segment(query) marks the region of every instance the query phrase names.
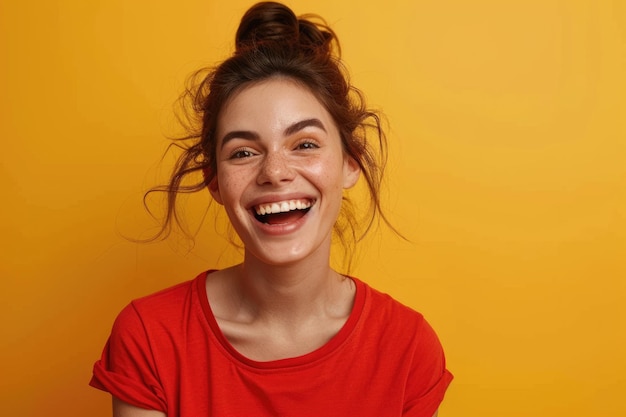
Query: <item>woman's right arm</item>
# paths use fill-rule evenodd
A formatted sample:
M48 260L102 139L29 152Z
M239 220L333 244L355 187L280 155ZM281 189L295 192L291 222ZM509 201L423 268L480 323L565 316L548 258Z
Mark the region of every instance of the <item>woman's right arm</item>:
M129 404L120 400L113 396L113 417L166 417L166 414L160 411L143 409Z

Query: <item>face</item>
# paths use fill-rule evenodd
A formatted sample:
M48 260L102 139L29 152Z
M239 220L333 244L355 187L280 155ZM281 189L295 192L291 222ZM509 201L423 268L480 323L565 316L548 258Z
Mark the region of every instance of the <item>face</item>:
M330 114L308 89L288 78L273 78L246 87L234 95L224 107L218 119L217 134L217 175L208 187L216 201L223 205L236 231L244 243L246 260L251 256L264 263L274 265L290 264L309 258L328 259L333 226L340 211L343 190L355 186L360 172L356 162L344 154L338 130Z

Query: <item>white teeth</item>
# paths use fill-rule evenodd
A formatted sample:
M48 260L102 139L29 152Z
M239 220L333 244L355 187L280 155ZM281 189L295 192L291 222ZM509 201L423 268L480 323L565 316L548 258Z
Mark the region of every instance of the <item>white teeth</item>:
M274 213L288 212L294 210L302 210L311 207L311 202L308 200L290 200L286 201L278 202L267 204L262 204L255 207L257 215L273 214Z

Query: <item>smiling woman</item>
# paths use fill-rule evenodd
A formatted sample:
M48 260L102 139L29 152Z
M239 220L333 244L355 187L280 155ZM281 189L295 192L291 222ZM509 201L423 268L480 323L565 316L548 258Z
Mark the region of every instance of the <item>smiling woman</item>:
M223 109L218 119L217 136L217 175L209 182L209 188L216 201L225 207L227 214L244 245L246 258L253 257L269 264L288 263L315 258L326 263L330 255L331 232L340 210L344 189L354 186L359 176L359 168L355 160L343 152L339 132L332 117L310 90L288 78L276 75L244 88L235 94Z
M216 202L223 206L244 247L244 262L222 270L204 272L192 280L132 302L119 314L101 360L96 363L91 384L114 395L114 416L314 416L401 416L430 417L435 415L451 379L438 338L421 315L355 278L343 275L329 267L333 231L342 234L338 219L343 215L352 229L349 234L357 239L359 225L346 209L344 192L364 177L371 195L371 210L362 230L366 231L376 215L383 217L377 196L384 165L384 137L376 114L368 110L360 93L350 85L337 55L338 43L333 31L309 16L297 18L291 10L279 3L258 3L244 15L236 37L236 53L207 75L192 94L200 125L189 137L196 140L183 153L169 184L160 190L169 193L168 215L163 232L176 220L177 193L208 189ZM189 173L203 171L206 181L188 187L181 184ZM373 124L374 146L366 133Z

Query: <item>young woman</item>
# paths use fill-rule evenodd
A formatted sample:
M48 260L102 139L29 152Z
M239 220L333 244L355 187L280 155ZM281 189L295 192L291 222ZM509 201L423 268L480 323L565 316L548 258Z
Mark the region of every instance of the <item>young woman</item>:
M279 3L258 3L244 15L236 36L236 52L207 76L196 90L194 108L202 118L196 142L185 150L166 189L169 194L168 223L176 220L176 193L207 188L217 203L223 206L244 247L243 263L223 270L203 272L193 280L134 301L119 314L100 361L95 364L91 385L113 394L113 416L154 416L183 417L222 416L398 416L433 417L453 376L446 370L443 352L436 335L421 315L357 280L332 270L329 260L334 232L343 240L357 235L358 225L344 203L344 192L363 177L370 191L373 209L364 229L380 212L378 189L381 180L385 142L376 114L367 110L360 94L349 84L337 55L337 38L329 28L308 18L297 18L291 10ZM181 181L190 173L203 171L205 182L185 188ZM375 143L364 134L373 127Z

